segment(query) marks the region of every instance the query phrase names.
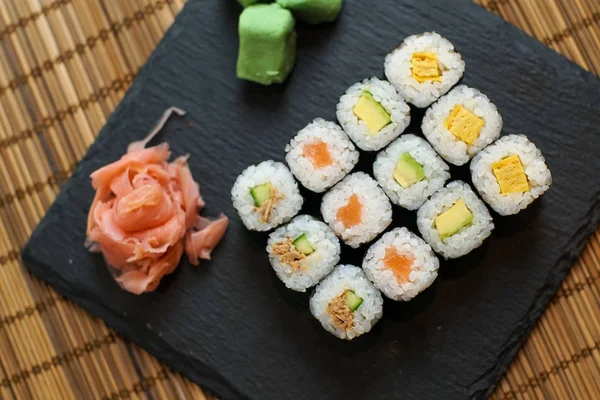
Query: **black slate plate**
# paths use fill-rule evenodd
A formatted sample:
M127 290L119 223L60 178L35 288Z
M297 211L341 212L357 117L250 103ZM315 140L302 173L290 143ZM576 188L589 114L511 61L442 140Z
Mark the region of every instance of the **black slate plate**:
M186 6L29 242L22 258L34 273L120 332L190 378L225 398L298 399L483 398L491 391L599 220L600 88L599 80L467 0L415 2L407 0L347 1L338 23L310 28L300 25L299 63L286 85L266 88L235 80L236 25L239 9L232 0L196 0ZM308 310L308 295L287 291L271 271L264 250L267 235L245 232L231 205L228 194L235 178L247 165L271 158L282 161L284 147L292 135L315 117L333 119L336 101L349 85L370 75L382 76L383 59L406 35L434 29L453 41L467 62L465 82L488 94L504 116L506 132L526 132L545 154L554 176L554 187L539 201L517 217L495 218L497 229L483 247L468 256L442 265L441 276L432 287L410 304L386 302L384 318L369 335L350 343L339 341L321 329ZM233 218L228 234L211 261L196 269L185 263L153 293L136 297L117 288L99 256L90 254L83 248L86 216L93 194L88 177L93 170L120 157L129 142L143 137L167 107L175 105L188 111L187 117L170 121L161 139L169 141L175 154L191 153L191 171L200 182L211 216L223 211ZM396 210L394 225L415 228L415 214ZM358 263L364 251L344 249L343 262ZM319 197L306 193L307 212L317 213ZM373 156L362 154L360 168L370 172ZM468 176L464 167L453 171L455 178Z

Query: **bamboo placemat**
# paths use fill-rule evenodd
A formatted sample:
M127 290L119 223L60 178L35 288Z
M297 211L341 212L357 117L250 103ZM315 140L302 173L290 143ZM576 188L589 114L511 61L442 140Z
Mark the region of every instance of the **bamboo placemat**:
M0 0L0 220L0 399L51 399L206 398L201 389L178 374L164 367L154 358L109 330L100 320L89 315L26 272L18 257L28 237L133 80L136 74L182 7L185 0ZM523 398L600 399L600 230L592 238L492 397L496 399ZM594 73L600 74L600 2L596 0L475 0L479 3Z

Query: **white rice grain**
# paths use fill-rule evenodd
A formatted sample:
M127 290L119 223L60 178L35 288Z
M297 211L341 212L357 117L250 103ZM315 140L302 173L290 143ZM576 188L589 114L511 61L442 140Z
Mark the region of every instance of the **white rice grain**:
M389 82L380 80L374 77L352 85L340 99L337 105L337 118L343 128L357 146L361 149L367 151L375 151L384 147L401 134L410 123L410 108L392 86ZM365 122L361 120L354 114L353 110L359 99L365 91L371 93L374 99L382 105L390 116L391 122L375 134L371 134Z
M277 275L288 288L296 291L305 292L307 288L312 287L331 272L340 259L340 244L338 239L326 224L308 215L299 215L288 224L275 230L269 237L267 247L270 262ZM279 258L273 251L273 246L279 243L296 239L303 234L315 251L301 261L300 268L296 269L287 264L281 263Z
M383 314L383 299L381 294L365 276L362 270L358 267L350 265L340 265L318 285L310 301L310 310L313 315L327 331L342 339L350 340L370 331ZM328 306L331 301L347 290L350 290L363 299L363 303L353 313L353 329L346 331L335 326L328 311Z
M321 206L321 212L325 221L336 234L348 245L355 248L374 239L380 233L384 231L391 222L392 218L391 204L383 191L369 175L361 172L357 172L349 175L340 182L324 195ZM350 197L356 194L362 206L361 222L355 226L347 227L337 219L338 210L347 204Z
M419 108L427 107L448 91L460 80L464 73L465 65L460 54L456 52L452 43L435 32L427 32L407 37L402 44L385 57L385 74L387 78L405 100ZM432 81L419 82L412 77L412 65L411 61L413 54L419 52L431 52L436 54L439 67L442 73L440 82Z
M428 244L415 234L403 227L395 229L383 235L381 239L372 245L367 252L363 261L363 270L370 281L389 298L398 301L409 301L431 285L438 275L439 261ZM384 260L386 256L386 250L394 247L399 255L404 255L413 259L408 281L398 280L393 271L386 266Z
M320 118L317 118L297 134L286 147L286 161L295 177L309 190L319 193L325 191L339 181L353 169L359 158L359 153L346 134L338 125ZM328 151L333 161L332 165L321 168L316 168L311 159L304 156L304 146L321 142L326 143Z
M265 231L272 229L288 221L299 212L303 203L303 199L299 191L297 183L288 168L282 163L269 160L248 167L238 176L232 188L231 194L233 204L245 226L250 230ZM260 215L249 190L256 186L267 183L271 184L283 198L276 203L268 221L264 223L261 220Z
M525 136L513 134L501 138L475 156L471 164L472 179L476 188L485 201L497 212L501 215L510 215L515 214L524 209L547 190L548 190L552 182L551 173L540 150ZM505 195L501 194L498 182L492 170L493 164L505 158L516 154L521 161L529 184L530 189L523 193L512 193Z
M503 121L496 106L490 101L488 97L476 89L462 85L457 87L441 98L427 110L422 122L422 132L437 152L447 161L455 165L462 165L466 163L477 153L499 137L503 126ZM455 105L460 105L485 121L481 131L472 146L459 139L444 126L445 122Z
M412 134L406 134L396 140L389 146L377 155L373 168L375 178L393 203L401 206L410 210L417 210L429 196L443 187L446 181L450 178L449 167L425 140ZM425 175L424 179L406 188L400 185L393 177L396 165L401 157L407 151L423 168Z
M484 203L480 200L467 183L460 181L452 181L444 188L433 194L431 198L424 203L417 213L417 225L422 236L429 245L439 254L446 258L457 258L467 254L482 244L485 239L489 237L494 227L492 218ZM473 215L472 223L462 228L456 233L442 240L435 225L435 218L450 208L460 199L464 201L467 207Z

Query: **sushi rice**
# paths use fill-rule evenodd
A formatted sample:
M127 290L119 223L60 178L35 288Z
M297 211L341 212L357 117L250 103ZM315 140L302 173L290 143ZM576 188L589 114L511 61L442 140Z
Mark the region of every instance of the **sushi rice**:
M339 338L350 340L370 331L383 314L383 299L381 294L365 276L361 268L350 265L340 265L335 268L333 272L317 285L316 289L310 300L310 310L313 315L327 331ZM345 327L340 326L338 319L333 317L330 305L347 291L351 291L362 299L362 302L355 311L351 312L346 311L347 318Z
M376 151L384 147L401 134L410 123L410 108L389 82L373 77L352 85L340 99L337 105L337 118L345 131L359 148L366 151ZM354 112L354 108L364 92L370 93L375 101L379 103L390 116L390 123L374 134L371 133L366 123L358 118Z
M286 147L286 161L295 177L309 190L319 193L324 191L339 181L354 168L359 158L359 153L344 131L336 123L317 118L297 134ZM309 146L315 148L324 143L326 147L319 151L324 152L325 161L311 159L305 155ZM330 165L320 165L319 162L326 164Z
M494 228L493 220L483 201L479 199L467 183L460 181L452 181L444 188L433 194L431 198L424 203L417 213L417 225L422 236L429 245L439 254L446 258L457 258L467 254L481 245L490 234ZM435 223L436 217L447 211L461 199L472 214L473 220L468 224L447 238L441 239L440 235Z
M407 37L402 43L385 58L385 75L401 96L408 102L420 108L427 107L457 84L464 74L465 64L461 56L455 49L452 43L435 32L427 32ZM434 53L437 59L437 66L441 74L439 81L433 80L427 80L420 82L413 77L413 55L421 53Z
M296 291L303 292L308 288L314 286L324 277L331 272L340 259L340 241L326 224L308 215L299 215L288 224L277 229L270 234L266 250L269 255L269 260L276 274L288 288ZM307 241L314 251L308 255L302 254L292 243L302 236ZM290 250L284 252L280 251L283 247Z
M395 229L383 235L381 239L372 245L366 253L363 263L363 269L368 279L389 298L398 301L409 301L431 285L438 275L439 261L429 245L418 236L403 227ZM394 266L387 263L390 251L395 258L410 264L409 269L401 270L394 270ZM408 272L408 276L404 275Z
M231 192L233 204L245 226L250 230L263 231L268 231L288 221L300 211L303 203L303 199L299 191L297 183L288 168L282 163L269 160L256 165L252 165L246 168L235 181ZM255 205L255 201L251 194L251 189L255 187L269 182L276 192L277 198L268 216L265 220L261 214L261 209Z
M321 207L323 218L334 232L348 245L354 248L371 241L388 227L392 220L392 212L389 200L383 191L370 176L362 172L358 172L349 175L323 196ZM359 219L356 224L348 225L338 218L341 211L350 205L353 198L359 201Z
M450 178L449 167L434 150L427 141L412 134L405 134L396 140L389 146L378 154L373 167L375 178L393 203L410 210L417 210L429 196L443 187L446 181ZM399 184L393 177L397 163L404 153L409 153L411 157L423 167L424 175L423 180L414 183L406 188Z
M446 95L442 97L426 111L422 124L422 132L434 148L445 160L455 165L462 165L466 163L476 154L499 137L503 126L503 121L496 106L490 101L488 97L476 89L462 85L455 88ZM444 126L456 106L460 106L477 117L483 120L483 126L472 144L467 143L456 136ZM465 127L470 130L474 127Z
M515 214L524 209L547 190L548 190L552 182L551 173L540 150L525 136L513 134L501 138L475 156L471 164L471 170L473 183L484 200L497 212L501 215L508 215ZM518 156L522 165L529 189L523 192L514 192L507 194L502 194L498 180L493 171L492 166L499 161L514 155Z

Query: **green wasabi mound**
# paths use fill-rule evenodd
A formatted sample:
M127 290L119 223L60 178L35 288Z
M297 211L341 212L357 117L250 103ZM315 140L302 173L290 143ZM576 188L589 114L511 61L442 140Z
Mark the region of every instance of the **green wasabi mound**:
M294 65L296 56L296 42L295 21L292 13L276 4L259 4L246 7L239 18L239 33L240 43L237 64L237 78L244 79L266 85L283 82L289 75Z
M245 8L254 4L259 3L266 2L263 0L237 0L237 1L241 6Z
M299 19L310 24L317 24L325 22L331 22L335 20L339 14L342 6L342 0L277 0L277 2L280 6L293 12L294 15Z

